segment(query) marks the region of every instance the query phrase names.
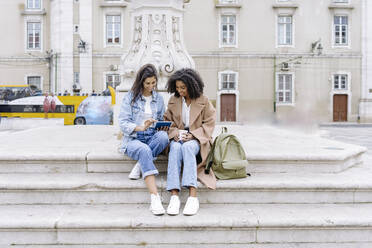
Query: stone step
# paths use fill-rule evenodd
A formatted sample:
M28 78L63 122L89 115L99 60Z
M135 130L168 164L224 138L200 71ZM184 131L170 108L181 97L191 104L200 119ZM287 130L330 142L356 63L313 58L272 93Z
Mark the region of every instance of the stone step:
M119 130L113 126L64 126L62 127L44 127L4 134L0 137L7 142L0 143L0 173L50 173L117 172L128 172L134 163L131 159L117 152L121 142L115 137ZM246 152L249 165L246 170L250 172L279 173L303 172L322 173L336 173L361 163L363 154L367 148L322 138L318 135L310 135L282 129L264 126L259 127L234 125L229 127L230 132L238 136ZM159 171L165 171L167 160L166 156L159 156ZM219 134L220 127L216 127L213 137Z
M371 242L344 242L332 243L326 242L318 243L308 243L298 242L293 244L283 243L268 243L264 244L250 243L248 247L247 244L182 244L149 244L119 245L54 245L11 245L10 246L4 245L0 245L3 248L7 247L12 248L50 248L48 247L57 248L137 248L141 247L150 248L175 248L173 247L182 248L242 248L302 248L362 248L371 248L372 246Z
M90 159L89 155L85 156L85 154L70 154L57 155L49 154L41 156L36 156L35 154L32 156L23 155L4 158L0 158L0 173L103 173L130 172L136 162L127 156L117 153L107 154L103 157L98 155L99 158ZM163 155L160 155L155 162L155 164L160 172L165 172L167 168L167 157Z
M45 206L36 205L0 206L0 245L7 246L47 245L51 246L58 245L65 247L76 247L73 245L94 245L118 247L118 245L132 245L161 247L161 245L178 246L178 244L197 245L203 244L203 247L234 244L249 247L263 247L267 248L282 247L345 247L352 248L369 247L372 243L372 204L275 204L260 205L252 204L202 204L197 216L153 216L148 209L148 204L120 204L93 206L88 205L68 206Z
M244 179L224 180L219 180L215 191L207 189L199 183L198 193L202 203L323 203L372 203L372 169L368 160L364 164L352 168L341 173L327 173L323 174L311 173L251 173L253 175ZM14 173L12 174L0 174L0 204L109 204L132 203L148 203L149 195L143 180L128 180L128 173L48 173L30 174ZM165 201L169 200L170 195L166 190L166 175L162 172L157 178L157 183L160 193ZM181 200L185 201L188 192L184 189L181 193Z
M38 154L26 155L28 154L8 155L0 155L0 173L59 173L110 172L129 172L136 162L127 156L114 152L109 153L92 153L86 154L82 153L58 154L46 154L42 155ZM302 158L295 156L276 157L267 155L263 156L248 156L248 161L247 172L268 173L296 173L300 172L321 173L336 173L362 163L364 150L360 152L356 152L346 156L341 156L337 158L330 156L321 157L315 156L306 158ZM168 160L166 156L160 155L155 162L157 167L160 172L166 172Z

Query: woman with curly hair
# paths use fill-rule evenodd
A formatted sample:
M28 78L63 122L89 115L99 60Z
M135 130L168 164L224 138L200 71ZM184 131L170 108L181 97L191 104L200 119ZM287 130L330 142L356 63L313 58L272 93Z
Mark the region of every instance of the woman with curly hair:
M177 71L169 78L167 86L167 91L174 94L170 99L168 103L168 107L163 119L174 122L168 132L169 139L171 140L168 162L167 181L167 190L171 192L171 197L167 212L170 216L179 214L180 202L178 194L181 190L181 186L188 189L189 195L183 211L183 215L195 215L199 208L199 202L197 196L197 179L201 180L208 188L215 188L215 178L213 172L206 176L203 169L206 159L211 147L212 139L212 135L215 125L216 114L214 108L206 96L203 95L204 84L198 73L192 69L182 69ZM182 180L180 180L182 161L183 163L183 171Z
M156 92L157 78L157 72L154 66L150 64L146 64L138 72L134 83L130 92L124 98L121 107L119 117L119 125L124 135L121 148L122 152L131 158L138 161L128 176L132 179L139 179L141 172L151 196L151 204L150 209L154 215L161 215L165 213L160 197L158 193L155 181L155 176L159 172L152 161L167 147L169 142L167 132L160 130L156 130L152 127L155 122L163 119L163 115L165 111L164 101L161 95Z

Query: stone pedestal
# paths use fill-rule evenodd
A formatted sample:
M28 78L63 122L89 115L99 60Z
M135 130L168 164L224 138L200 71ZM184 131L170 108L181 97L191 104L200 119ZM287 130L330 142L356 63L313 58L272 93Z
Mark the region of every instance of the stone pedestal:
M130 8L132 9L131 17L132 27L132 42L131 47L128 53L122 56L121 63L121 73L122 79L121 83L116 89L117 102L114 111L114 124L117 125L117 119L124 94L130 90L135 79L136 74L143 65L149 63L154 64L159 73L158 88L159 91L165 91L165 87L167 80L172 73L181 68L195 68L194 62L186 50L183 41L183 4L187 1L179 0L137 0L131 2ZM165 102L170 97L164 92Z

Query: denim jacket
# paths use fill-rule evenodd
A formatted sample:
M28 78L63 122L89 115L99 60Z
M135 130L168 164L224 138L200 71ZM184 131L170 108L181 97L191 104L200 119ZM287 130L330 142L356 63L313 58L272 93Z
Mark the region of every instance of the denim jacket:
M123 133L123 138L121 146L119 150L120 152L125 153L127 146L128 142L136 138L137 134L134 130L136 127L142 125L142 117L144 113L145 109L145 99L141 93L132 106L133 91L129 91L124 97L120 109L119 120L119 124L120 128ZM156 91L152 91L152 100L150 104L152 112L152 118L158 120L163 120L163 116L165 111L164 101L162 96L158 93Z

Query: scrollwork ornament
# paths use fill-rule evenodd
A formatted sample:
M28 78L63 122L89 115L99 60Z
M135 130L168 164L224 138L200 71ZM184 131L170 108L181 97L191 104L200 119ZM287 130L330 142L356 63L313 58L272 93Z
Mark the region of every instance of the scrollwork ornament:
M168 73L172 73L174 70L174 65L172 64L167 64L164 66L164 70Z

